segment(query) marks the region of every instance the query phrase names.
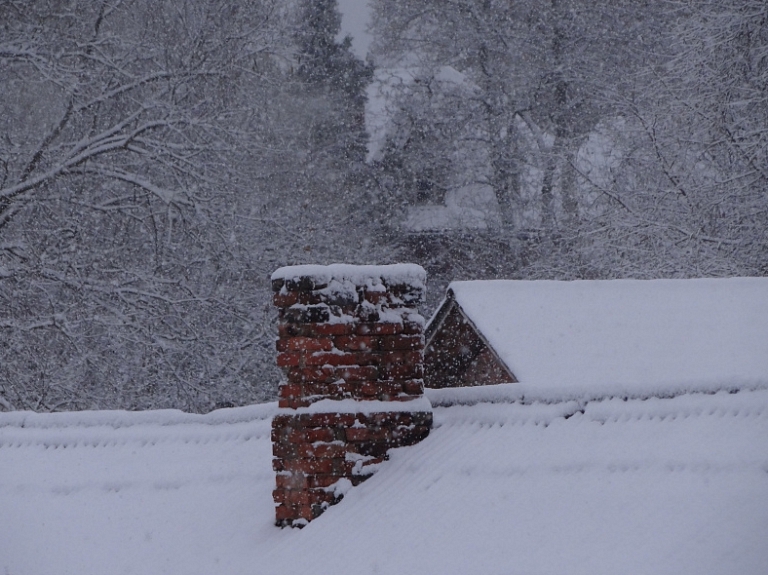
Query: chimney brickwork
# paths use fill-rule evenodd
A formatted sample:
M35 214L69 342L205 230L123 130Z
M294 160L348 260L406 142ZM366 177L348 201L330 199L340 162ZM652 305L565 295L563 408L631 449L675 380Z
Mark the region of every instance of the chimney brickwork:
M388 448L412 445L427 436L432 422L431 407L423 395L424 320L417 309L425 294L425 272L421 267L405 263L388 266L354 266L339 264L328 266L296 266L278 269L272 276L274 303L279 311L278 363L286 377L279 389L280 414L273 419L272 434L276 488L273 495L276 506L276 524L282 526L303 526L339 500L348 487L359 483L372 474L375 465L387 459Z

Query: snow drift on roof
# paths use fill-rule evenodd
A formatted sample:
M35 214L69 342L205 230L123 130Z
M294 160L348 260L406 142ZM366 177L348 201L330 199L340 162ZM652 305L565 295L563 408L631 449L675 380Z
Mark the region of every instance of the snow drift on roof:
M331 573L338 575L566 573L570 575L723 575L764 575L768 557L768 390L686 394L672 398L583 400L549 395L542 401L519 401L514 386L495 386L486 393L478 388L435 393L447 407L435 408L435 428L427 439L415 447L398 449L371 479L349 491L343 501L301 531L274 527L273 475L269 414L277 413L277 404L184 417L170 411L146 414L111 413L26 418L31 427L11 414L0 415L0 572L16 575L108 575L120 573L206 575Z
M630 390L650 386L700 384L723 381L742 382L764 379L768 374L768 278L730 278L726 279L580 281L482 281L454 282L450 286L457 302L521 383L562 388L570 385L623 386Z

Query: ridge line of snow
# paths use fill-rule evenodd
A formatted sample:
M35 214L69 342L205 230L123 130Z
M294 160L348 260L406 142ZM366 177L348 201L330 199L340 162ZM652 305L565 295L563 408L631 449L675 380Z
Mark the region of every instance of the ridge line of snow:
M424 395L413 399L398 401L364 400L348 399L337 400L333 399L324 399L316 402L307 407L303 407L295 409L287 408L278 409L280 414L293 415L302 415L322 413L366 414L396 412L432 412L432 405Z
M616 399L624 400L669 399L685 395L713 395L720 392L736 393L768 390L768 379L738 382L714 382L671 386L667 385L642 389L629 386L617 388L612 386L597 386L571 387L567 389L546 387L515 383L468 387L445 388L439 389L425 388L425 394L433 407L470 406L483 403L528 405L535 403L550 405L578 401L584 403Z
M108 427L119 429L148 425L165 427L179 425L207 425L211 426L243 423L270 419L278 412L277 401L240 407L220 409L204 414L189 413L173 409L138 411L111 410L40 413L28 411L21 411L0 413L0 429L8 427L26 429L51 429L77 427L85 428Z

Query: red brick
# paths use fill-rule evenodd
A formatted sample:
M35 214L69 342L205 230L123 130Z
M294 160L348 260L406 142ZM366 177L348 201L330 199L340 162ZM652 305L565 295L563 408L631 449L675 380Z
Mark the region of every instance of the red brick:
M315 352L305 357L304 361L307 366L318 366L329 365L333 366L346 365L357 365L359 353L350 352L344 353Z
M279 308L279 318L282 322L297 324L324 323L328 322L330 318L330 311L327 305L322 304L320 305L309 305L297 306L286 308Z
M386 291L358 289L355 297L331 302L325 294L317 293L310 277L294 281L273 283L274 301L279 308L278 365L283 368L288 380L279 390L279 404L284 407L298 407L308 405L318 397L373 399L403 401L420 396L423 392L422 375L423 325L419 321L378 322L378 305L387 304L393 308L406 308L422 292L409 286L392 286ZM357 484L366 478L370 473L352 474L359 466L344 457L349 451L373 457L370 464L385 461L388 446L414 443L428 432L429 422L420 414L387 412L367 415L342 413L280 415L274 418L272 428L275 458L272 465L278 473L275 492L277 524L292 525L314 519L330 504L337 502L334 494L325 489L345 477ZM324 318L340 312L359 317L351 323L331 323ZM403 318L413 317L409 311L403 311Z
M378 385L378 391L376 395L377 398L382 401L396 401L404 394L401 382L380 382Z
M279 386L278 393L278 397L283 398L297 398L303 396L303 391L302 386L294 384L283 384Z
M407 412L378 412L369 414L365 423L371 426L378 426L387 425L392 426L408 419L409 415Z
M355 333L356 327L354 323L321 323L319 324L308 324L313 333L319 336L330 335L340 336L343 335L349 335Z
M392 353L390 352L385 352L375 351L371 351L363 352L364 351L356 352L358 354L356 359L357 363L356 365L365 366L373 366L377 368L382 364L382 357L384 353Z
M278 334L280 338L299 337L310 337L315 334L304 325L282 323L281 321L278 325Z
M350 428L346 430L346 434L347 440L352 442L367 441L378 441L387 439L389 433L384 429L372 429L365 427L359 427L357 428Z
M314 382L330 382L338 379L332 367L321 367L315 366L313 367L307 367L303 368L299 367L292 368L287 371L286 375L289 381L297 383Z
M382 365L395 364L408 364L410 365L421 364L423 360L423 354L419 351L396 350L392 351L383 352L381 356Z
M378 377L378 368L373 365L369 365L361 366L357 365L355 366L349 366L337 367L334 371L335 376L346 381L364 381L373 380Z
M318 429L313 429L306 431L306 436L307 442L312 443L321 441L324 442L329 442L334 441L335 435L332 429L326 428L320 428Z
M327 491L324 489L311 489L308 491L309 499L310 504L320 504L324 503L333 504L338 502L338 498L333 494L335 493Z
M283 463L285 470L292 472L301 472L305 474L331 474L334 470L334 459L328 458L303 458L301 459L285 460Z
M304 427L317 428L349 427L355 423L356 419L355 414L347 413L315 413L315 414L298 415L298 424Z
M305 444L298 446L298 453L300 457L307 458L344 458L347 450L344 445L331 443L319 443L315 444Z
M411 335L400 334L393 336L383 336L381 339L381 350L421 350L424 346L424 339L423 335Z
M401 333L403 330L403 325L399 323L362 323L357 327L356 332L361 335L393 335Z
M310 477L300 473L293 473L291 474L280 474L276 476L276 486L280 489L307 489L311 484Z
M337 388L342 393L344 397L350 397L354 395L357 388L360 382L354 381L347 381L340 379L333 383L333 387Z
M403 324L402 333L405 334L422 334L424 330L424 325L421 323L409 321L405 321Z
M272 420L272 426L273 430L280 429L291 429L295 420L295 416L293 415L283 414L285 415L276 415Z
M335 345L339 350L346 351L362 351L375 350L379 349L380 342L380 338L377 336L352 335L350 336L340 336L335 339Z
M306 430L290 430L285 438L285 442L297 444L300 443L305 443L308 441L307 434Z
M332 384L322 383L315 383L309 382L302 385L303 396L306 397L326 396L330 396L331 392L330 388Z
M329 392L326 396L326 398L336 400L350 399L355 397L353 384L346 384L342 386L340 385L334 385L332 390L329 390Z
M343 459L333 459L332 474L347 477L351 476L352 473L355 466L355 462L351 461L347 461Z
M323 294L314 292L302 291L283 291L276 293L273 297L273 302L276 307L281 308L289 307L296 304L309 305L316 305L325 302L327 298Z
M418 379L423 377L423 365L419 364L415 365L409 364L387 364L389 365L382 366L380 370L383 376L393 379Z
M303 519L309 521L314 518L311 506L307 505L300 506L287 504L281 504L276 507L276 518L279 523L290 524L299 519Z
M298 352L283 352L277 354L277 367L294 367L299 366L302 354Z
M277 502L282 503L286 503L292 506L298 506L309 505L315 502L311 494L308 490L275 490L273 493L273 499Z
M311 521L312 519L316 518L317 514L313 511L312 506L306 505L294 507L294 509L296 514L299 519L303 519L307 521Z
M290 433L288 429L284 428L277 428L273 426L271 433L271 442L279 442L286 441L289 433Z
M417 395L423 394L423 380L419 379L408 379L410 380L405 380L402 384L403 391L408 394Z
M281 338L276 341L276 347L278 352L303 351L330 351L334 346L331 338L292 337L288 338Z
M273 304L277 307L289 307L294 304L299 303L299 296L300 292L279 292L273 295Z
M295 511L292 507L287 505L282 504L275 507L276 519L280 521L299 518Z
M319 475L309 476L309 483L311 487L320 488L325 488L330 486L336 483L344 477L336 475Z
M380 386L375 382L363 382L360 386L359 390L360 396L365 397L372 397L377 395L380 391Z
M332 428L328 426L326 427L307 427L289 431L285 438L285 442L298 444L303 443L312 443L320 441L325 441L329 442L338 440L342 436L338 432L345 427Z
M413 427L403 428L398 430L394 437L397 446L406 446L418 443L429 435L430 427L425 425L423 426L418 425Z
M302 452L301 446L304 444L292 444L287 442L285 443L272 443L272 452L273 456L283 459L295 458Z
M288 503L287 498L287 490L283 489L276 489L272 491L273 500L277 503Z

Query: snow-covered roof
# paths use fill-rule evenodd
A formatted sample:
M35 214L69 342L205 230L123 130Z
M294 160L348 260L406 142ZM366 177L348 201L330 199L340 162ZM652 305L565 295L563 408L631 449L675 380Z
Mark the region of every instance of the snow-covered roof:
M275 528L272 492L276 480L271 465L270 419L277 411L276 404L221 410L201 417L168 411L144 413L106 412L41 415L0 413L0 572L16 575L207 574L275 573L400 574L526 573L696 575L731 573L763 575L768 558L768 382L733 392L667 390L667 398L557 395L523 384L427 391L435 413L435 427L428 438L416 446L396 450L371 479L349 491L343 501L302 530Z
M500 358L520 382L561 389L571 386L612 389L625 388L629 391L676 385L734 382L745 382L768 378L768 278L730 278L722 279L578 281L479 281L453 282L449 287L457 303Z

